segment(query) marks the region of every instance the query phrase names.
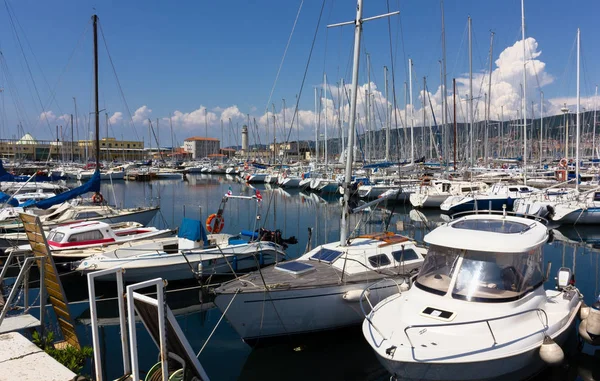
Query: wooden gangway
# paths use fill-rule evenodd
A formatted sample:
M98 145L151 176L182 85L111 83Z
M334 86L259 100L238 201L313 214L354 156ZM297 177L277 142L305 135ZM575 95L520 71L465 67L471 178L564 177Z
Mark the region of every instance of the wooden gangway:
M81 348L76 334L73 320L70 315L68 302L57 269L50 251L42 225L38 217L34 215L21 212L20 217L23 223L23 226L28 238L35 261L40 270L41 283L40 288L40 292L44 291L48 295L48 299L55 313L59 327L66 343L76 348ZM44 299L40 297L40 303L45 303Z

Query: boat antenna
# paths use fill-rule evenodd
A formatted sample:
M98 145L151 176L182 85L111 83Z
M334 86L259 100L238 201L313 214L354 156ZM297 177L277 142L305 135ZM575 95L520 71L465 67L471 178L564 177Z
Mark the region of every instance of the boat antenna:
M356 19L352 21L328 25L328 27L334 27L355 24L355 34L353 60L353 65L351 95L349 131L347 145L347 152L345 174L342 185L343 193L342 211L340 233L340 244L345 246L348 238L348 230L349 210L348 206L350 195L350 185L352 176L353 152L356 122L356 111L358 80L360 53L360 47L362 28L362 24L367 21L399 14L398 11L362 19L362 0L357 0L356 15Z

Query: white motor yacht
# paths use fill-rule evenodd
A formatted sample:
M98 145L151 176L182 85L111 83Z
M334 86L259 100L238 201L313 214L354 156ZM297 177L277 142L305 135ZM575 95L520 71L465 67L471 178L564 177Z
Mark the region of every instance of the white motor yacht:
M442 225L424 237L430 246L427 257L413 285L408 291L395 294L377 304L367 315L362 327L364 336L375 352L379 360L394 377L404 380L502 380L523 379L543 368L545 362L558 361L564 353L557 345L563 345L575 326L575 319L582 304L582 296L574 286L569 285L570 271L564 277L559 271L559 279L568 280L556 290L545 290L543 285L548 273L544 274L542 248L549 236L546 226L540 222L522 217L488 214L466 216ZM558 355L553 358L547 357L550 350Z

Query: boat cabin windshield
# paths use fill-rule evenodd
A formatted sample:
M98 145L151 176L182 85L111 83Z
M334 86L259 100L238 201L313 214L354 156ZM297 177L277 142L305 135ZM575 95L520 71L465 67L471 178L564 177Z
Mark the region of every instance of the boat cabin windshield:
M544 278L541 266L542 253L539 247L528 252L518 253L500 253L464 250L432 245L429 250L416 281L417 287L426 291L445 296L452 287L451 296L456 299L479 302L505 302L519 299L530 291L542 285Z

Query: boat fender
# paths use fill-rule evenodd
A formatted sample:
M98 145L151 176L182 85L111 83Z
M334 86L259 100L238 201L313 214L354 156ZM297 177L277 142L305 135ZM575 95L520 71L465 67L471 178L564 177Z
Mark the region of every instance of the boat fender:
M588 317L584 320L587 322L587 326L586 331L594 340L596 336L600 336L600 295L595 303L590 308Z
M355 290L350 290L345 292L342 296L345 301L350 302L356 302L360 301L361 295L363 294L363 290L361 289L353 289ZM364 294L365 298L369 296L370 292L368 289Z
M591 336L587 331L587 327L588 319L584 319L586 320L582 320L579 326L578 331L581 338L586 342L591 345L597 346L600 345L600 337L598 336Z
M579 315L580 319L583 320L587 319L589 315L590 311L590 307L586 305L586 304L582 302L582 304L580 308Z
M558 365L562 363L564 359L564 353L561 347L553 340L548 336L546 335L540 348L540 356L543 361L549 365Z

